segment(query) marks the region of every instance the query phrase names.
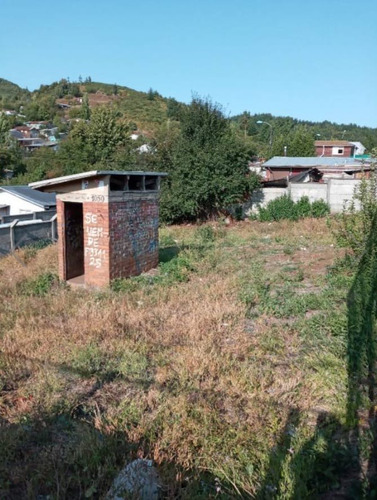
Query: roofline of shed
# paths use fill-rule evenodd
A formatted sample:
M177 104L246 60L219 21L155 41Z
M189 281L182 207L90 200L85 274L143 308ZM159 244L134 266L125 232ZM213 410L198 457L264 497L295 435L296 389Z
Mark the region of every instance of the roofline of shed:
M154 172L132 171L117 171L97 170L94 171L84 172L82 173L69 175L41 181L30 183L29 187L36 189L65 183L97 176L116 175L136 175L165 177L169 174L162 172Z

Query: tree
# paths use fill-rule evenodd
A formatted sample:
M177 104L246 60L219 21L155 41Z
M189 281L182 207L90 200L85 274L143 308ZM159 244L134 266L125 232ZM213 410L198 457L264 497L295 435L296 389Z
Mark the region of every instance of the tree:
M83 97L81 111L81 115L84 120L89 120L90 118L90 114L91 114L90 110L88 94L86 92Z
M12 144L9 146L0 146L0 177L2 177L5 170L12 170L15 176L19 174L19 173L24 171L24 165L22 161L22 155L20 149L17 144Z
M27 120L48 120L53 119L57 111L55 104L55 97L50 95L46 95L38 99L34 98L32 102L25 106L24 113L26 116Z
M8 141L9 138L10 124L9 120L5 114L0 114L0 146L5 145Z
M314 139L313 135L308 131L307 127L303 126L298 126L290 136L289 147L290 148L289 155L294 156L306 157L315 156L315 152Z
M25 159L25 170L22 176L16 181L26 184L32 182L36 182L44 179L48 176L51 177L55 177L63 175L63 170L59 161L58 155L52 148L42 147L35 151Z
M103 163L108 164L114 161L115 154L121 152L127 155L129 153L131 141L129 137L129 128L123 121L119 120L117 112L107 107L98 107L93 110L89 123L79 122L72 130L68 142L65 146L65 152L69 151L73 152L76 148L80 150L78 154L80 160L77 162L81 165L83 160L87 162L87 167L99 163Z
M179 120L180 118L182 109L184 105L173 98L168 98L167 103L167 107L166 114L169 119Z
M161 214L163 219L169 222L174 222L198 218L205 219L219 214L231 205L242 201L250 190L250 175L248 169L249 152L242 141L238 139L231 129L229 122L225 117L220 107L210 101L195 97L189 106L182 109L180 133L167 148L157 146L157 151L162 157L157 168L168 170L169 176L163 187L161 202Z
M309 132L308 128L302 125L299 125L286 134L280 134L275 137L272 150L272 156L283 156L286 148L286 152L287 156L298 157L308 157L315 156L314 138L313 134Z
M244 133L244 138L246 139L249 126L250 118L250 113L245 111L241 116L240 123L240 125Z
M155 91L151 88L148 91L147 95L147 99L151 101L153 101L155 99L157 92Z

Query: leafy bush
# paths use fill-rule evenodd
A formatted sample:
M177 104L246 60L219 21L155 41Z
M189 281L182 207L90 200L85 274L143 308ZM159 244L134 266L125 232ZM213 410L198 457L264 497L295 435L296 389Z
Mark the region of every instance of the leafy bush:
M377 212L377 171L371 171L370 179L363 178L354 193L353 199L348 205L344 205L342 213L340 214L331 221L330 225L337 242L341 246L348 247L355 258L361 258L371 233L372 225Z
M212 243L215 241L216 235L215 231L211 226L205 225L204 226L200 226L196 231L195 233L196 239L205 244Z
M19 291L24 295L33 296L44 296L48 294L54 285L59 285L59 279L57 275L50 272L40 274L37 278L28 280L21 283L19 287Z
M261 221L276 221L284 219L295 220L307 217L322 217L329 213L329 206L324 201L320 200L310 203L309 198L305 196L295 203L289 195L284 195L280 197L270 201L266 207L261 207L257 218Z
M308 197L304 196L297 201L295 205L295 209L297 214L299 218L310 217L311 215L311 204Z
M259 221L275 221L283 219L287 219L296 220L297 218L293 200L288 196L283 194L283 196L270 201L266 207L261 207L259 211Z
M248 194L259 185L259 178L248 171L250 152L247 146L233 132L228 121L220 107L207 100L195 97L189 105L180 110L180 128L177 134L172 137L171 130L167 131L164 146L158 147L156 153L153 157L154 169L168 171L169 177L162 183L161 204L161 219L167 223L180 222L188 220L205 220L224 213L228 207L243 201Z
M325 201L321 200L317 200L312 203L311 208L311 216L317 218L323 217L329 214L329 207L327 203Z

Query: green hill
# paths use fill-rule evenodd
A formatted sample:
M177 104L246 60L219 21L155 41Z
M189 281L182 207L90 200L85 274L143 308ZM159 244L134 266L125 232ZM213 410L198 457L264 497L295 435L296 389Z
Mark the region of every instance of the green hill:
M86 93L88 94L90 107L94 107L98 105L110 105L119 111L120 115L125 119L136 124L138 128L149 130L153 130L155 126L163 122L166 118L167 107L169 99L162 97L158 92L151 89L147 92L137 91L128 87L115 84L110 84L99 82L86 81L82 82L73 82L63 79L48 85L43 85L37 90L32 93L31 97L34 102L44 102L54 99L55 103L67 102L71 107L66 116L73 118L80 116L80 111L81 107L80 98ZM57 105L54 112L58 113Z
M245 112L231 118L235 126L237 127L257 144L264 145L269 143L271 131L273 136L273 142L276 143L281 138L285 138L299 127L304 128L311 134L313 139L328 140L338 140L359 141L366 147L369 152L377 146L377 128L359 126L353 123L347 124L338 124L330 121L316 122L296 119L288 116L284 117L274 116L270 114L252 114ZM272 126L260 124L256 123L259 121L265 122Z
M14 83L0 77L0 108L5 109L17 107L25 100L27 100L30 94L30 92L26 89L21 88L21 87Z
M90 77L84 80L74 81L63 79L47 85L41 85L39 89L31 92L5 79L0 78L0 109L14 109L19 110L21 105L27 119L40 120L59 118L76 118L81 116L81 98L84 94L88 94L90 108L100 105L109 105L119 111L119 115L143 131L153 133L159 125L165 122L168 118L179 119L180 107L183 105L172 98L165 98L152 88L147 92L141 92L125 86L100 82L92 82ZM268 114L252 114L248 112L231 117L235 131L247 139L258 154L264 155L269 152L273 154L280 154L277 147L278 141L282 142L299 127L305 128L314 139L342 139L362 142L369 152L377 146L377 128L363 127L353 124L339 124L328 121L316 122L301 120L290 117L281 117ZM273 135L273 141L276 151L267 150L271 136L271 130ZM272 128L262 124L257 125L257 120L269 123ZM60 109L62 103L69 104L69 109Z

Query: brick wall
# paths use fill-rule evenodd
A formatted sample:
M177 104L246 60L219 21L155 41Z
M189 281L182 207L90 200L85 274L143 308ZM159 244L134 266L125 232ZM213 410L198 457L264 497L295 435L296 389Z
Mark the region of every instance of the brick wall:
M98 286L108 285L110 280L110 258L109 235L109 205L106 203L85 202L83 206L84 238L84 255L85 283L89 285Z
M65 245L64 222L64 203L57 198L56 202L57 216L57 223L58 245L58 261L59 277L62 281L66 279L65 266Z
M101 202L83 202L83 241L85 284L99 287L108 285L114 278L123 278L140 274L153 268L158 265L158 235L159 213L158 196L119 201ZM66 234L64 210L64 202L57 198L57 221L59 264L59 275L62 280L67 280L66 257L65 252L69 252L69 246L66 241Z
M110 233L110 279L121 278L139 274L146 271L150 270L158 265L158 215L159 211L158 204L158 198L139 199L132 199L110 203L109 207Z

